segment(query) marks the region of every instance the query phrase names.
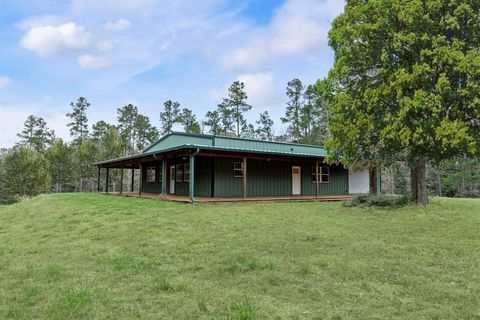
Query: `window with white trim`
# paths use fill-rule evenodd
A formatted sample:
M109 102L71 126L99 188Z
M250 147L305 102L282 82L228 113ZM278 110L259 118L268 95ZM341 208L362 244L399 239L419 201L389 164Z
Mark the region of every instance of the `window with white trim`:
M234 162L234 177L243 177L244 171L243 166L243 162Z
M331 169L327 166L322 166L318 168L319 170L319 180L317 181L324 183L328 183L329 181L329 169ZM312 183L316 183L317 180L316 179L317 176L316 171L316 166L312 166L312 180L311 178Z
M147 167L146 170L146 182L155 182L156 180L156 167Z
M190 165L189 163L185 163L184 166L184 168L183 181L187 182L190 181Z
M183 164L177 164L176 167L176 182L183 182Z

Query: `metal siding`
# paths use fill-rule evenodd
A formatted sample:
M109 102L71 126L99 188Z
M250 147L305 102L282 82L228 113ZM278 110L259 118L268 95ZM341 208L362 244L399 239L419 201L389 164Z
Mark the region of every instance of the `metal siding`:
M330 172L329 183L319 183L320 191L320 195L344 195L348 194L348 171L341 165L330 165Z
M247 165L247 196L274 196L291 195L292 191L292 183L291 162L259 160L248 160Z
M194 172L195 178L194 185L195 183L195 195L203 197L211 197L212 173L212 157L203 157L195 156L195 168Z
M312 182L312 166L315 166L315 162L310 162L312 163L302 163L301 166L301 176L302 181L301 185L302 187L301 194L304 195L316 195L316 184Z
M155 193L160 194L162 189L161 173L161 169L162 167L161 162L151 162L147 163L144 163L142 167L142 192L149 193ZM156 169L156 182L146 182L146 173L147 167L155 167Z
M215 172L214 177L214 197L231 196L242 196L242 178L238 177L234 177L234 172L233 170L234 162L238 161L242 161L241 157L237 159L233 158L214 158L214 168Z

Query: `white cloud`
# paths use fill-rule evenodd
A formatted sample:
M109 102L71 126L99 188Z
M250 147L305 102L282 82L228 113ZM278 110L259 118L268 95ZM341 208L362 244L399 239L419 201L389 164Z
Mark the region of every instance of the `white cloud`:
M112 45L110 42L106 41L98 41L96 44L97 49L100 51L107 51L111 50L113 46Z
M256 109L263 110L268 106L267 104L271 103L275 96L274 79L273 75L270 73L256 73L252 74L242 74L238 76L238 80L245 83L245 89L247 93L248 97L248 102Z
M72 22L54 26L50 25L33 27L29 29L20 42L21 46L34 52L39 56L44 57L69 52L81 50L89 47L91 38L91 35L87 32L83 26L79 26Z
M11 84L12 81L11 78L10 78L6 76L0 76L0 89L2 89L6 87Z
M328 31L330 27L330 21L340 13L344 5L343 1L333 0L288 0L283 6L278 9L273 18L271 23L266 27L253 30L245 42L242 46L232 51L223 58L223 65L228 68L238 68L253 69L261 67L265 62L274 60L279 57L283 57L303 54L314 49L327 46L327 41Z
M100 57L93 56L88 54L80 56L77 59L79 66L85 69L97 69L101 68L106 67L109 65L109 61L107 59Z
M109 21L105 24L105 28L110 31L121 31L129 29L131 25L131 22L127 19L122 19L124 18L113 21Z
M258 113L283 103L284 98L282 92L278 92L274 75L269 72L263 73L255 73L241 74L235 79L245 83L245 90L248 96L247 102L253 106L252 113ZM228 93L228 88L232 83L227 83L223 87L214 89L209 92L209 97L217 103L221 102L223 98L227 97Z

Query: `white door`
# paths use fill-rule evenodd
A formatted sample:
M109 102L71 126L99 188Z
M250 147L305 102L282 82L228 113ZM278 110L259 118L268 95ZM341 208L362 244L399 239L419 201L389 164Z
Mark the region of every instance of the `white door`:
M169 192L170 194L174 194L175 192L175 166L173 165L171 166L170 167L170 185Z
M301 167L299 166L292 166L292 195L300 195L301 193Z
M368 193L369 191L369 174L368 170L357 171L349 170L348 181L349 190L349 194L353 194Z

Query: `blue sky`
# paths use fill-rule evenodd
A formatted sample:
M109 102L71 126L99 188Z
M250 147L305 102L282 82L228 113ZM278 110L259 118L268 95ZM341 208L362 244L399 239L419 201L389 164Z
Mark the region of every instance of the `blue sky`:
M111 123L116 123L116 109L130 103L137 105L141 113L148 115L154 125L159 125L158 118L164 101L171 99L180 102L181 106L191 108L201 121L207 111L214 109L226 94L229 84L238 79L245 82L250 104L254 107L246 116L253 123L261 112L268 109L275 122L275 131L280 132L285 129L278 118L283 115L286 101L285 92L286 82L297 77L307 84L325 76L332 64L333 55L327 44L327 36L331 21L343 10L343 0L288 0L282 1L260 0L231 1L223 0L101 0L40 0L22 1L0 0L0 147L11 147L17 140L16 133L21 131L24 121L29 114L42 116L59 137L69 140L65 114L70 111L69 103L84 95L91 104L88 114L90 124L102 119Z

